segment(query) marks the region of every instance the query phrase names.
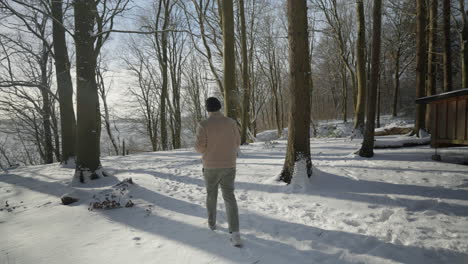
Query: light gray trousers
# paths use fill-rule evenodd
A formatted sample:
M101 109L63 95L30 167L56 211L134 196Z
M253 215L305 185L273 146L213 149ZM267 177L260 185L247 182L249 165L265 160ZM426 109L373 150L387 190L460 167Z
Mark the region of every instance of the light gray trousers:
M218 187L221 186L222 194L225 203L227 218L228 218L229 232L239 232L239 222L237 202L234 193L234 184L236 169L234 168L204 168L203 173L206 189L207 191L206 204L208 216L208 224L213 227L216 223L217 201L218 191Z

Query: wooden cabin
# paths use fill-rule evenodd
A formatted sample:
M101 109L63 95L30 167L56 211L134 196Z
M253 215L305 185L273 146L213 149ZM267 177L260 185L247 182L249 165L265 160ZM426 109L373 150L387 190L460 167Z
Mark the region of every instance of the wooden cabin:
M468 145L468 88L467 88L431 96L423 97L416 100L416 104L429 104L431 111L430 124L427 124L430 129L431 137L431 147L435 148L440 147L446 147L458 145Z

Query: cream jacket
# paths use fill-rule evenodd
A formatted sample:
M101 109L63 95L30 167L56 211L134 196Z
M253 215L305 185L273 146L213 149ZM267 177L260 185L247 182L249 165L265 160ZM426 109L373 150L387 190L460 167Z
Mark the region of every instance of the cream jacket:
M196 151L202 154L202 158L203 168L235 168L236 166L237 151L240 144L240 138L238 128L236 122L230 118L226 117L219 112L211 112L209 118L199 123L197 131L195 147Z

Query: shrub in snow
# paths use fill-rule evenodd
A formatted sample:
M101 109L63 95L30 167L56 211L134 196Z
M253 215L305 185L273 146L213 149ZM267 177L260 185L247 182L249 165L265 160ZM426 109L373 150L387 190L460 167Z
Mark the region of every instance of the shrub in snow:
M127 208L135 206L133 202L130 198L133 196L129 195L129 190L130 186L134 184L132 178L128 178L124 180L113 186L109 189L104 190L92 196L93 201L89 205L88 210L103 209L113 209L125 207Z

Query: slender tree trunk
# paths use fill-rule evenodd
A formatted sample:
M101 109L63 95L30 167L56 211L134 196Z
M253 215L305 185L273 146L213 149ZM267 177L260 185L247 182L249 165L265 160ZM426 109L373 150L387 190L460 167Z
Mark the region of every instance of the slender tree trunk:
M282 135L282 131L281 118L280 103L278 97L278 89L277 87L273 87L274 95L274 111L275 115L274 116L276 123L275 122L278 135L278 137L281 137Z
M468 10L465 10L465 5L464 0L460 0L460 8L462 15L462 26L463 26L461 34L461 58L462 64L461 68L462 74L462 88L468 88L468 21L467 23Z
M172 49L171 53L170 68L169 66L170 71L172 88L172 105L173 110L171 122L172 130L173 133L172 138L173 148L178 150L181 146L181 120L180 97L180 86L181 80L180 76L181 72L180 61L177 57L178 57L176 44L174 43L173 49Z
M428 55L427 72L426 95L429 96L436 94L436 52L437 30L437 16L438 0L430 0L429 15L429 28ZM426 107L426 115L425 120L426 124L430 124L431 112L431 105L427 104Z
M76 121L73 106L73 86L70 71L70 64L66 42L65 31L63 27L63 13L62 0L51 0L51 8L53 19L53 41L55 57L55 63L57 86L59 97L60 118L61 130L62 156L61 160L66 165L70 159L74 159L75 155L76 139Z
M382 5L382 0L374 0L373 21L372 51L371 58L371 75L370 84L368 92L368 98L366 110L366 125L364 133L364 139L359 154L362 157L373 157L375 120L376 103L377 89L379 79L380 65L381 34L381 23L382 17L381 13Z
M444 45L443 58L444 70L443 68L444 76L444 84L443 88L444 92L448 92L452 90L452 70L451 49L450 28L451 0L443 0L443 25Z
M250 122L249 118L250 108L250 90L249 67L249 63L247 53L248 53L247 46L247 41L245 19L244 2L243 0L239 0L239 8L241 28L241 42L242 64L242 79L243 103L242 116L241 139L241 144L245 144L247 141L247 132Z
M108 135L115 153L115 155L119 155L120 152L119 149L117 142L114 137L111 127L110 112L107 103L107 96L106 91L104 85L104 80L101 74L97 68L97 73L99 80L100 90L99 94L101 98L104 110L103 118L104 120L104 125L106 129L107 135Z
M166 113L166 102L168 95L168 65L167 48L168 44L167 37L168 32L162 32L161 35L161 47L162 61L160 61L161 68L162 82L160 102L160 129L162 149L167 151L168 147L167 124ZM169 21L169 10L168 1L164 1L164 17L163 30L167 29Z
M381 74L379 74L379 78L377 88L377 98L376 115L376 122L375 127L379 128L380 126L380 121L381 103L381 97L382 87L381 78ZM385 65L385 61L383 61L384 66Z
M296 162L305 162L305 168L297 168L305 172L309 178L312 174L312 164L310 154L310 78L311 71L309 57L309 47L307 9L306 0L287 0L288 29L289 51L289 83L291 98L289 115L288 136L288 143L286 156L284 166L279 179L289 184L293 176Z
M393 97L392 116L396 118L398 111L398 102L399 98L400 82L400 50L398 49L394 58L395 62L394 73L394 88Z
M74 1L75 21L75 36L76 56L77 102L77 159L75 177L78 177L82 183L88 175L91 179L95 179L99 177L96 172L100 167L100 136L101 128L98 92L95 73L96 69L96 59L94 47L94 38L92 35L95 22L95 14L91 11L96 9L94 1Z
M426 47L426 7L425 0L417 0L416 5L416 20L417 18L416 25L416 98L424 97L425 93L426 67L426 54L427 56ZM419 129L425 129L425 106L417 103L415 114L415 125L413 133L419 135Z
M358 92L355 112L354 127L356 129L363 133L364 129L365 110L366 96L366 81L367 83L366 74L366 50L365 27L365 21L364 6L363 0L356 0L357 8L357 12L358 28L356 50L357 55L356 58L356 63Z
M238 103L238 98L236 88L235 65L235 57L234 46L235 42L234 33L233 0L224 0L222 6L222 16L223 38L223 58L224 80L223 84L224 90L224 109L226 116L227 116L237 121L237 116L238 112L237 107Z
M342 96L342 112L343 122L346 123L347 123L347 109L348 93L347 72L345 67L343 67L342 72Z
M40 66L41 70L41 84L42 106L42 116L43 124L42 122L44 132L43 136L44 144L43 142L44 150L44 163L49 164L54 162L53 157L53 145L52 141L51 118L51 105L49 91L49 87L47 73L47 66L49 57L49 53L46 48L47 43L43 43Z
M59 130L58 123L57 115L54 109L54 107L52 104L51 109L51 116L52 128L54 143L54 154L57 161L61 161L60 142Z

